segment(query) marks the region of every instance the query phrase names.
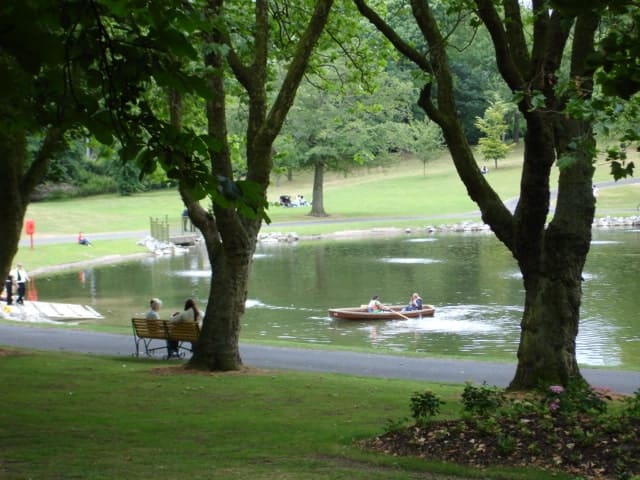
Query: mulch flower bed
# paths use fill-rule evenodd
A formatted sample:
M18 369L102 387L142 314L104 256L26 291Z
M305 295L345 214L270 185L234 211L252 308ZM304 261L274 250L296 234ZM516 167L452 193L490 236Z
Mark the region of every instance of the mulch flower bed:
M556 472L560 471L587 479L626 480L640 474L640 394L636 394L635 399L629 397L628 408L618 408L614 414L605 410L584 412L564 407L568 404L561 395L535 402L507 400L507 404L481 413L465 411L459 420L423 420L409 427L391 429L386 433L364 443L365 447L391 455L410 456L468 465L478 468L498 465L520 467L533 467Z

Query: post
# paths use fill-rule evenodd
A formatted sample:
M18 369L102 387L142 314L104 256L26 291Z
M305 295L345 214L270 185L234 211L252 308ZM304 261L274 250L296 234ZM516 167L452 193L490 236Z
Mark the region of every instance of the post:
M30 248L33 249L33 235L35 231L35 221L31 219L27 219L25 222L25 231L28 236L29 234L30 240Z

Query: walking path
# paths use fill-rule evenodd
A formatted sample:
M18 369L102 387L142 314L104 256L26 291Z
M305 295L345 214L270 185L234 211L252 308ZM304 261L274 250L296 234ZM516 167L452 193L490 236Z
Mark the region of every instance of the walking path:
M507 387L515 372L515 364L477 361L410 357L341 351L334 351L241 344L240 349L244 364L255 368L292 370L314 372L327 372L353 375L460 384L469 381L480 384L484 382L491 386ZM40 350L50 350L125 357L132 357L134 350L133 336L99 333L69 329L25 327L4 324L0 326L0 345L9 345ZM631 394L640 388L640 371L625 371L583 368L582 373L592 386L611 388L615 392Z

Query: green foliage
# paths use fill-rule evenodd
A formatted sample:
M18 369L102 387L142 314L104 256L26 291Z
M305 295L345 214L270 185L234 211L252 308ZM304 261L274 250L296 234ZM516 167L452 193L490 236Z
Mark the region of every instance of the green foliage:
M599 5L604 9L608 8L609 18L611 25L600 42L598 52L591 61L601 67L597 77L605 94L618 96L627 100L640 91L640 5L636 2L604 2Z
M638 458L638 435L640 423L640 390L630 399L620 402L625 408L616 408L616 414L607 414L607 405L614 401L605 389L591 388L583 382L573 381L567 387L553 386L541 392L519 393L507 396L501 389L476 388L467 383L461 396L464 412L459 420L419 422L384 437L378 437L376 448L396 454L411 455L457 462L464 458L465 463L489 466L498 458L503 462L518 465L530 464L578 475L623 479L638 473L640 465ZM423 399L415 393L412 397L418 408L430 399L426 394ZM561 405L551 411L548 407L559 399Z
M634 392L634 395L625 399L625 408L623 414L626 416L637 419L640 419L640 388Z
M466 382L462 395L462 401L465 412L478 415L485 415L494 411L499 407L504 404L505 399L503 390L496 387L488 387L485 381L481 386L475 386L469 382Z
M606 412L607 408L606 400L611 400L609 393L605 390L591 388L587 383L579 379L572 379L565 387L558 385L550 385L543 389L543 402L552 413L567 416L584 413L595 414L601 414Z
M405 416L400 418L394 419L389 418L387 419L383 428L385 433L395 433L400 432L406 429L406 425L408 420Z
M493 102L486 110L483 118L476 118L476 126L485 136L479 139L479 150L485 159L490 160L494 160L495 168L498 167L498 160L506 158L511 146L505 144L503 140L508 127L505 121L505 115L508 108L504 102L498 100Z
M445 403L440 399L431 391L426 391L424 392L415 392L410 399L410 403L412 416L416 422L421 424L427 422L434 417L440 412L440 407Z
M515 449L516 445L516 439L509 435L499 434L498 437L498 448L501 454L505 456L509 456Z
M417 116L407 99L417 96L417 91L410 79L382 72L368 79L375 91L373 95L354 84L343 86L343 90L338 96L320 92L309 84L303 85L298 93L296 102L284 127L283 133L276 142L277 166L292 168L313 168L317 162L323 162L327 170L350 171L357 165L377 166L390 162L390 153L403 152L419 154L426 161L433 152L438 152L442 142L440 132L432 123L423 121L423 115Z

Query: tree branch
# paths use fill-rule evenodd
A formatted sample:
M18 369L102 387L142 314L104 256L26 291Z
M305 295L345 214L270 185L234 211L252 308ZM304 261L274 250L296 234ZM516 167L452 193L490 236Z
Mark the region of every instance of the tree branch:
M516 0L504 0L506 19L505 17L506 30L492 0L475 0L478 9L477 13L487 29L492 39L495 50L498 69L512 91L525 91L525 80L530 66L528 53L524 36L516 34L522 24L519 7ZM514 24L509 26L510 22Z
M60 127L50 127L47 131L45 138L38 152L28 170L25 174L21 183L21 190L23 201L28 202L28 198L35 188L44 177L47 171L49 165L55 153L60 149L63 144L65 129Z

